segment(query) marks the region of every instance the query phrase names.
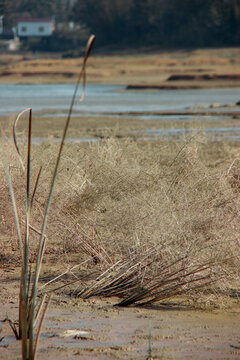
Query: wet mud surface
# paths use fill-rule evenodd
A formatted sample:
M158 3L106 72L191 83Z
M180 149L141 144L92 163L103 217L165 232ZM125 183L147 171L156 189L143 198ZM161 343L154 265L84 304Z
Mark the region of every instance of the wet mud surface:
M157 359L239 359L240 353L240 308L234 308L230 310L199 311L187 309L155 307L155 309L123 308L112 307L117 299L99 299L84 300L53 300L46 317L39 345L38 358L42 358L46 355L51 359L146 359L149 353L149 340L151 344L152 358ZM6 323L1 323L0 359L20 359L20 342L15 340L12 335L10 329ZM2 320L7 314L12 316L17 314L17 301L13 303L2 304L0 314ZM149 339L149 329L151 329L151 335Z

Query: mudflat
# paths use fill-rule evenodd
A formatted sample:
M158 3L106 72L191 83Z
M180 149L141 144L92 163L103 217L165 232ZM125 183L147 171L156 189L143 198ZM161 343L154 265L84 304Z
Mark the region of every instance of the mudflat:
M144 308L118 308L113 306L118 300L114 298L99 298L87 300L74 300L56 296L52 301L45 320L38 350L38 358L40 359L47 355L49 359L100 359L104 360L125 359L148 359L150 354L152 359L177 359L181 360L190 359L211 359L216 360L221 359L238 360L240 355L239 327L240 313L238 305L227 310L194 310L188 307L181 306ZM7 323L0 323L0 359L20 360L21 346L20 341L15 340ZM12 318L17 318L18 297L1 295L1 305L0 316L1 320L8 316ZM4 281L1 287L10 289L10 287L17 283Z
M154 88L155 89L171 89L229 87L238 87L240 84L240 48L223 48L221 49L211 49L183 50L167 52L168 51L140 51L134 54L115 53L111 55L93 55L89 60L87 74L88 78L88 82L98 84L124 84L130 89ZM7 54L1 56L0 79L0 83L38 84L45 83L74 83L83 60L79 58L60 59L59 56L48 54L47 59L37 55L11 55Z

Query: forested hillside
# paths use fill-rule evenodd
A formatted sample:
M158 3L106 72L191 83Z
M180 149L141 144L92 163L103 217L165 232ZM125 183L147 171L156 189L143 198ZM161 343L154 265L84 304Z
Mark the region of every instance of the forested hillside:
M123 47L160 46L165 48L180 47L230 46L238 46L240 42L240 0L50 0L0 0L0 14L4 14L6 23L12 26L18 16L32 16L36 17L49 16L55 16L56 22L73 21L97 35L97 45L114 45Z

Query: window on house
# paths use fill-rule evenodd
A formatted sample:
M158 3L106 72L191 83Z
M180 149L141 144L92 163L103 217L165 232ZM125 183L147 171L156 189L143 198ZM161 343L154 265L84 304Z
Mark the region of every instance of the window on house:
M22 26L21 28L21 32L26 32L27 31L27 27L26 26Z
M41 26L38 28L39 32L44 32L44 28L45 27Z

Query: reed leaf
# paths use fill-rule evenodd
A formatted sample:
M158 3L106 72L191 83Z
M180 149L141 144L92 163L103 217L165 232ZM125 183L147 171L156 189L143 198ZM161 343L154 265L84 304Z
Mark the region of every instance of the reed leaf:
M89 38L82 66L76 84L69 109L54 169L46 204L41 231L36 230L30 223L31 212L42 169L41 166L38 172L33 189L32 196L30 196L31 180L31 144L32 136L31 132L32 126L32 108L24 109L17 117L13 125L13 139L15 148L18 154L22 168L25 172L25 168L17 141L16 130L17 125L23 114L29 111L28 126L27 158L26 171L26 195L25 218L25 232L24 243L22 239L21 231L16 203L10 174L4 153L2 159L8 183L16 225L19 246L21 258L21 271L19 301L19 317L18 330L16 324L8 319L11 328L14 333L16 338L22 340L22 360L35 360L42 326L44 319L51 297L44 294L37 310L37 301L38 283L42 261L46 245L46 239L45 231L56 178L64 144L76 96L80 81L83 80L83 87L80 102L84 99L86 80L86 64L96 37L93 35ZM37 258L34 271L29 263L30 246L29 241L30 233L30 229L39 234L40 236L37 248ZM34 328L39 319L39 323L35 339L34 335Z
M13 189L11 177L6 160L5 154L2 151L2 160L4 167L5 174L7 179L9 191L11 199L12 206L15 220L17 235L19 248L21 259L21 263L22 265L24 260L23 253L23 246L21 232L20 224L19 219L16 202L15 200L14 191Z
M78 78L76 84L72 99L69 110L64 129L58 153L55 167L50 187L47 203L44 216L43 223L41 231L41 236L39 244L38 252L35 270L35 275L32 294L33 302L34 303L36 298L37 292L37 286L40 272L42 255L44 246L43 245L44 238L44 234L46 227L48 214L52 198L53 190L62 152L66 135L68 129L73 107L80 82L83 76L84 81L83 86L83 90L81 98L83 100L84 96L85 82L86 81L85 76L86 63L95 40L95 36L93 34L89 39L86 49L86 52L83 60L83 64Z

